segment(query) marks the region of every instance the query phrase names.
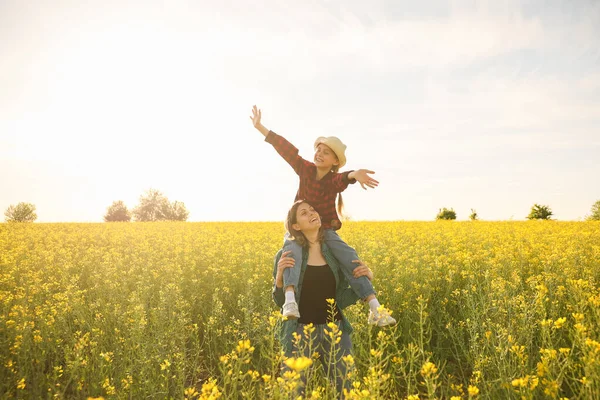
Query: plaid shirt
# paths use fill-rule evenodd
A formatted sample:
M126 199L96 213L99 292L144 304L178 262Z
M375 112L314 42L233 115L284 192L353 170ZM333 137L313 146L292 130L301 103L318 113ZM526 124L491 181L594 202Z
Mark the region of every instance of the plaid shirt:
M351 171L340 173L329 172L320 180L316 180L317 169L315 164L304 159L298 155L299 150L284 138L270 130L264 141L271 144L287 163L292 167L299 177L299 188L294 201L302 199L307 201L319 214L321 218L323 228L337 230L341 228L342 224L336 211L335 202L337 194L343 192L349 184L357 182L355 179L349 179L348 175Z

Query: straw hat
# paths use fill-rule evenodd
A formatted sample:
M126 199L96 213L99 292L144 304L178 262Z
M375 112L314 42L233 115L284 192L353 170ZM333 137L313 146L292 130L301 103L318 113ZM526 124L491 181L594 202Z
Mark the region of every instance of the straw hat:
M339 168L342 168L346 163L345 151L347 147L345 144L343 144L339 138L332 136L328 137L321 137L317 138L314 145L314 149L316 150L319 144L324 144L331 148L336 155L338 159L339 163Z

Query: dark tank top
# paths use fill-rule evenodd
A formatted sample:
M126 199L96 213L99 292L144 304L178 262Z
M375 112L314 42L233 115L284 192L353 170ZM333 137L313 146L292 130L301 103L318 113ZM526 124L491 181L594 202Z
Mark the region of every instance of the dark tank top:
M305 324L311 323L315 324L325 324L331 320L331 316L329 314L330 306L325 299L336 298L336 283L334 274L329 266L326 264L321 266L315 266L307 265L304 275L299 306L300 317L298 322ZM333 320L341 320L339 309L336 303Z

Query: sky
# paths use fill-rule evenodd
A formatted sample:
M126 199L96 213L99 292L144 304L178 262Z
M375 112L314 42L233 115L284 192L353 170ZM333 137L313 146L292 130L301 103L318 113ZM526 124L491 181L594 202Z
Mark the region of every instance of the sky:
M466 220L473 208L483 220L523 220L534 203L550 206L557 220L580 220L600 197L600 2L594 1L319 1L132 1L38 1L0 0L0 211L17 202L35 203L39 222L100 222L110 203L121 199L132 209L146 190L153 188L186 205L192 221L282 221L295 196L299 178L252 125L249 118L253 104L262 109L263 124L291 141L305 158L313 160L313 142L317 136L337 136L348 146L346 170L364 168L374 170L380 187L365 191L357 184L343 192L347 215L354 220L433 220L441 207L454 208L458 220Z

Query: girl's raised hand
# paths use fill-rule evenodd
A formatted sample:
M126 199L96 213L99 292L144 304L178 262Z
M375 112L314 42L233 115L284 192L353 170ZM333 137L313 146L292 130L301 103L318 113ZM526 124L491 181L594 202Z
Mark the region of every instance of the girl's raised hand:
M254 105L252 111L253 115L249 117L252 121L254 127L256 127L260 126L261 122L261 110L256 107L256 105Z
M357 180L361 185L363 189L367 190L365 185L371 188L374 188L378 186L379 182L368 175L369 174L374 174L375 172L370 170L364 169L360 169L353 172L353 178Z
M360 264L353 270L353 274L354 278L359 278L357 277L366 276L371 282L373 279L373 273L370 269L365 263L360 260L354 260L351 262Z

